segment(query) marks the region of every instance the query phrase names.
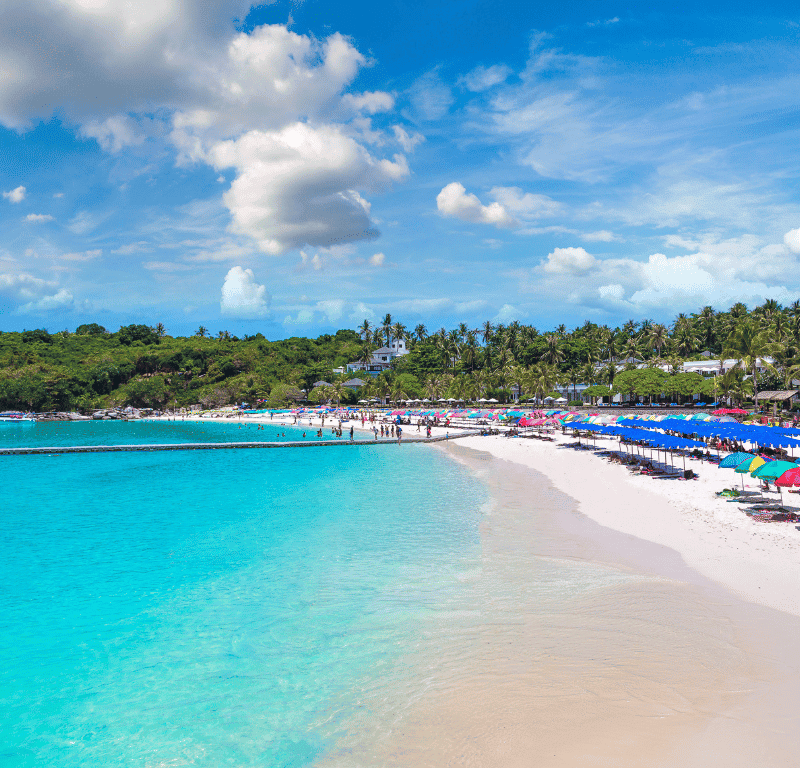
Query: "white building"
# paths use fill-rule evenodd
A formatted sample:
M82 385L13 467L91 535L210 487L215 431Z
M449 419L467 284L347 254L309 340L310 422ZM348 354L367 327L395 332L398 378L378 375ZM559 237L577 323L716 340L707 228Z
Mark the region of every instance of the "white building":
M378 376L381 372L390 368L393 359L409 354L404 339L393 339L389 346L382 347L373 351L370 362L366 364L358 361L352 362L347 365L347 372L353 372L360 371L372 377Z

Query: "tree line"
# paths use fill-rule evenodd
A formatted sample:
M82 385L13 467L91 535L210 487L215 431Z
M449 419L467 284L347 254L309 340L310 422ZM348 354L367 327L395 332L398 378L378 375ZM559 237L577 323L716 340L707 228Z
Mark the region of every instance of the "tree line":
M751 310L741 303L719 312L708 306L693 314L680 314L669 324L633 319L615 328L587 321L572 330L563 325L541 333L533 324L485 322L475 328L465 323L431 332L421 323L410 329L389 314L376 324L366 319L357 329L341 329L334 334L269 341L261 333L240 338L224 330L213 336L202 325L192 336L172 337L162 323L152 326L132 324L111 333L95 322L52 334L44 329L0 333L0 408L47 411L128 405L159 408L195 405L213 407L243 401L275 407L301 401L350 403L374 397L393 400L454 398L510 400L512 391L541 398L581 384L590 385L589 396L600 397L619 392L651 399L663 394L680 399L696 394L745 400L763 389L787 388L793 378L800 378L800 300L785 308L772 299ZM374 378L358 373L333 374L353 362L369 363L376 349L404 340L409 353L394 359L391 368ZM681 371L684 360L699 359L701 354L738 360L738 367L712 380ZM358 392L343 384L356 375L367 382ZM775 360L761 374L756 369L756 361L768 355ZM313 387L320 380L328 382L324 387Z

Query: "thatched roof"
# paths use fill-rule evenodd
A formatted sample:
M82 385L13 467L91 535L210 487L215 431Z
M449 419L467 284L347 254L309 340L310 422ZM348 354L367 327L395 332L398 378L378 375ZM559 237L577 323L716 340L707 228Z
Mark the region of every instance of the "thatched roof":
M780 401L789 399L798 394L799 390L783 390L779 391L769 391L759 392L755 400L771 400Z

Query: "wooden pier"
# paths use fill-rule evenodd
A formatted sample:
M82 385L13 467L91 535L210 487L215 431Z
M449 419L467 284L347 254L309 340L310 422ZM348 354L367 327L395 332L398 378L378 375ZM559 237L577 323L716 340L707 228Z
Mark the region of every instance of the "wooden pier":
M352 440L343 439L337 440L317 440L274 442L187 443L171 444L109 445L34 447L22 447L16 448L0 447L0 455L45 455L87 453L172 451L189 450L218 450L311 447L346 446L398 445L397 438L381 438L377 440L372 439ZM469 430L441 436L423 437L403 437L399 444L440 442L480 434L480 430Z

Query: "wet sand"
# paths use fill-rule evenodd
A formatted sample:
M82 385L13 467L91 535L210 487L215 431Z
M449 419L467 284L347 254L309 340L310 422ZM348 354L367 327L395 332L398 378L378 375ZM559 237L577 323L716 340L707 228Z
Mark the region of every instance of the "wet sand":
M450 443L442 449L480 474L494 496L481 527L482 567L464 577L464 609L443 615L418 649L408 649L408 687L390 701L372 702L370 715L319 764L326 766L607 766L786 766L800 763L800 663L800 618L745 601L688 567L674 550L605 527L578 512L577 504L534 470Z

